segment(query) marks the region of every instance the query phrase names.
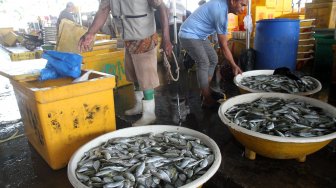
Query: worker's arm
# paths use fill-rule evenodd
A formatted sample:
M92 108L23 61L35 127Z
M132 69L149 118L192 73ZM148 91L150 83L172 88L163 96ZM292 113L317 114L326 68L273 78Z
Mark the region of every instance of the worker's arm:
M110 5L108 0L102 0L99 6L99 8L95 16L92 24L87 32L80 38L78 46L81 53L84 49L84 51L88 51L90 47L90 45L94 39L95 35L99 30L105 23L110 11Z
M239 67L235 62L233 58L232 54L228 46L227 41L228 43L227 36L223 34L217 34L220 47L225 57L228 61L231 66L231 67L233 71L234 75L241 74L242 72L242 71Z
M172 45L170 39L169 30L167 9L164 3L161 3L157 8L160 14L160 18L162 31L162 35L163 39L162 38L161 48L163 48L165 52L168 56L170 56L172 52Z

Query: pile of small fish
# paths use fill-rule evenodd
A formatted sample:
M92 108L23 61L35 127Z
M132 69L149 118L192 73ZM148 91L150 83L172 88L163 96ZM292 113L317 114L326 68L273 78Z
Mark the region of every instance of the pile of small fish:
M187 184L205 174L214 161L215 158L212 150L201 142L198 138L176 132L165 132L158 134L151 133L130 137L120 137L110 139L101 145L94 148L84 153L83 157L78 163L76 174L77 178L84 184L89 187L102 187L106 188L115 187L125 188L134 187L138 188L151 187L179 187Z
M306 92L311 91L317 88L319 84L308 76L301 77L301 79L299 80L295 80L291 79L286 76L282 75L258 75L256 76L251 76L242 78L240 84L251 89L256 90L270 92L291 93Z
M261 98L249 103L243 103L232 106L225 113L226 117L236 124L247 129L266 134L284 137L313 137L320 136L332 133L336 131L336 118L329 114L319 107L315 107L302 101L295 99L286 100L279 98Z

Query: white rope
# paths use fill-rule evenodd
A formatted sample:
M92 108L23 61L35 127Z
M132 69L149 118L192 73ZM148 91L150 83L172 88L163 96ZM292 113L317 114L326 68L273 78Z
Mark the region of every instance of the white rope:
M0 144L1 144L8 141L18 138L24 136L24 134L21 134L17 135L19 131L20 130L16 130L16 132L8 138L1 140L0 139Z
M172 79L174 81L178 81L179 77L179 69L180 69L175 56L174 52L172 52L173 58L174 56L174 61L176 65L176 68L175 73L177 74L176 77L177 78L174 78L171 71L171 67L169 61L168 61L166 53L165 54L164 50L160 49L160 52L164 53L163 54L164 61L164 65L166 68L169 74L171 80Z

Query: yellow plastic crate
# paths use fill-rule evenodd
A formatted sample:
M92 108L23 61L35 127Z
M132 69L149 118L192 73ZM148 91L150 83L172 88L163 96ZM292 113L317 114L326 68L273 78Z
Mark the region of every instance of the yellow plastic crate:
M81 54L83 58L88 57L89 57L101 54L113 52L118 50L119 49L108 48L110 49L105 49L90 51L81 53Z
M11 59L11 61L19 61L24 60L35 59L35 52L24 52L22 53L11 53L9 54Z
M283 0L283 11L292 11L292 0Z
M115 86L115 77L104 73L94 72L90 75L89 81L76 83L72 83L73 79L69 78L65 78L53 80L43 81L17 82L11 79L24 125L25 133L29 141L49 165L53 169L59 169L65 167L73 153L82 145L94 138L102 134L115 130L116 128L114 105L113 90Z
M3 41L6 46L14 46L16 43L18 35L12 31L10 32L5 35L4 34Z
M9 55L11 59L11 61L18 61L25 60L36 59L41 58L42 54L42 50L37 50L35 51L29 51L18 53L10 53Z
M267 8L266 15L266 19L273 19L279 14L274 10L276 9L273 9L269 8L268 10Z
M255 0L255 4L258 6L265 6L269 8L275 8L277 4L277 0Z
M111 38L111 36L106 34L96 34L95 36L95 40L110 40Z
M59 26L59 32L58 34L56 48L55 46L56 51L67 52L80 53L78 47L78 41L79 41L81 36L82 36L86 33L88 29L76 23L66 19L62 19L62 20Z
M228 15L228 28L232 30L237 29L238 29L238 16L234 14L230 13Z
M89 52L83 53L83 64L82 68L85 69L90 69L106 73L111 74L116 76L116 83L117 87L132 84L126 80L125 70L124 65L124 52L123 50L121 51L114 51L100 54L92 53L92 57L85 53L91 53Z
M275 10L278 11L284 11L284 0L277 0Z
M264 6L253 6L251 12L252 10L252 19L254 24L258 21L264 19L268 18L267 17L267 8Z
M4 36L10 32L14 31L15 30L11 27L8 27L4 28L0 28L0 38Z
M284 12L288 11L291 12L292 10L292 0L276 0L276 5L275 7L276 11L286 11Z

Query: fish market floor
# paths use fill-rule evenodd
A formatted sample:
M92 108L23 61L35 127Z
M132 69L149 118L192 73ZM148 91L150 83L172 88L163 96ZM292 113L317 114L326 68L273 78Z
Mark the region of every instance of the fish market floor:
M215 140L221 150L222 158L221 166L217 172L207 183L203 185L203 188L229 187L278 187L282 188L299 187L305 188L312 187L336 187L336 144L333 142L319 151L307 156L306 162L300 163L295 160L278 160L266 158L258 155L255 161L244 158L244 147L234 139L230 132L221 121L216 110L201 109L200 104L200 100L199 93L196 87L196 77L191 72L188 76L181 77L180 86L164 83L157 89L155 95L157 120L155 124L176 125L172 116L175 111L171 107L171 99L175 96L174 92L176 88L180 88L180 96L186 98L189 105L190 112L181 126L187 127L202 132ZM63 188L72 187L67 178L67 169L56 170L52 170L31 145L23 134L23 127L18 109L12 88L7 79L0 77L0 140L5 139L16 133L16 137L6 142L0 143L0 187L9 188L13 187L32 188ZM128 127L140 116L131 117L127 117L123 115L124 110L132 106L134 101L130 100L132 93L132 86L126 86L115 90L115 108L117 120L117 129ZM240 93L232 83L221 84L229 97ZM162 76L160 79L164 80Z

